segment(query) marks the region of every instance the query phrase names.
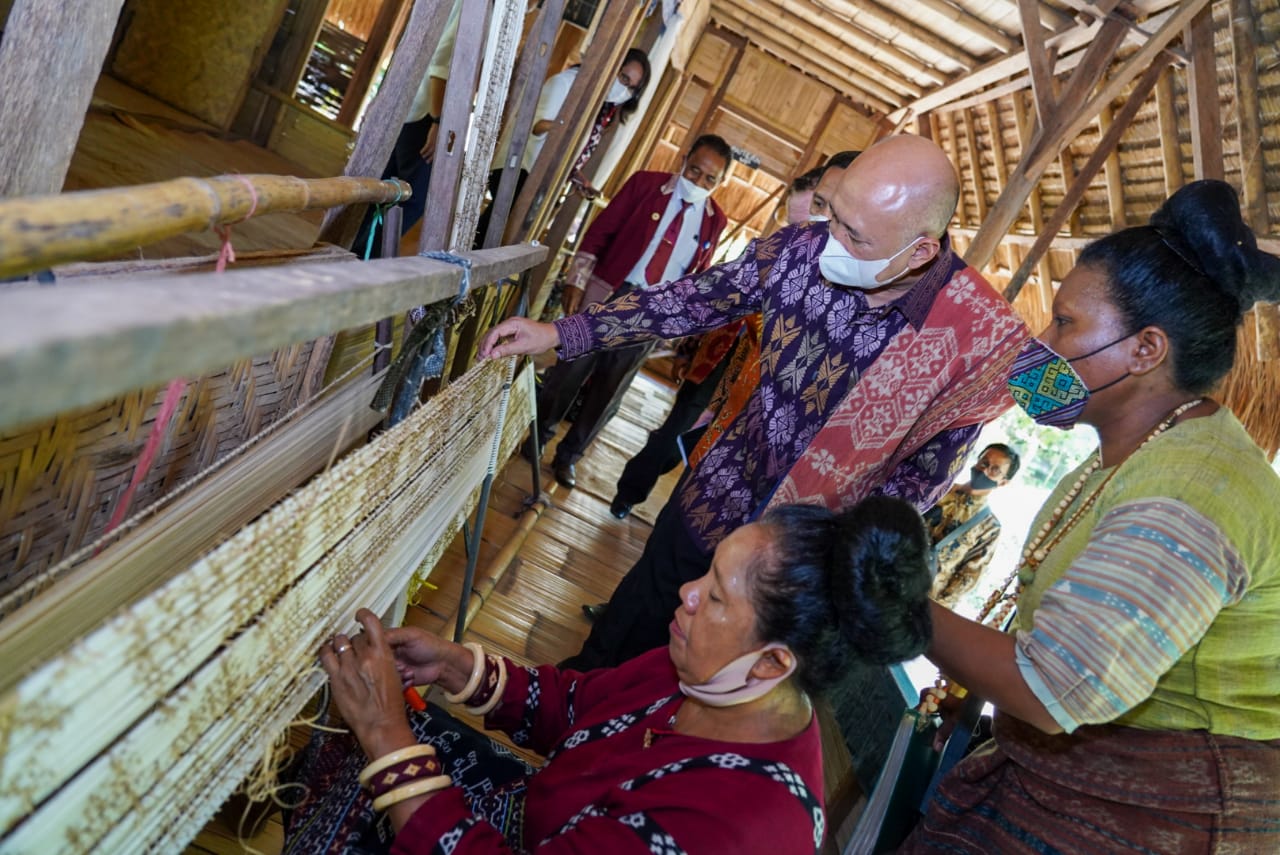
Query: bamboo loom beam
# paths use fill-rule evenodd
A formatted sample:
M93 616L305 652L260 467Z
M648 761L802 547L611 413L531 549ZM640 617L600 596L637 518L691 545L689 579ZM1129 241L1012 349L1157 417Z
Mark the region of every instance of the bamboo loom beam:
M358 202L388 204L408 196L411 188L403 181L346 177L315 179L268 175L226 175L207 178L182 178L158 183L0 201L0 278L43 270L55 264L111 256L170 237L217 226L238 223L252 216L327 208Z
M157 277L105 284L80 281L53 288L21 289L0 296L0 431L126 392L225 366L237 359L374 321L418 306L457 296L461 273L456 265L418 257L345 262L173 277ZM472 260L473 289L537 265L547 252L544 246L514 245L464 254Z

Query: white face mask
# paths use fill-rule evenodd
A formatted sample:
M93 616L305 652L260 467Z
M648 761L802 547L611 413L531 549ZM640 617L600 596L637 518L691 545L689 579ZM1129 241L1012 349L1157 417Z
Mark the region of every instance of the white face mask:
M751 677L750 672L763 653L776 649L786 649L785 645L775 642L755 651L743 655L730 662L704 683L697 685L690 685L681 681L678 686L683 694L714 707L727 707L749 702L765 695L794 672L796 665L795 656L791 656L789 665L785 673L773 678L762 680Z
M678 180L678 191L680 198L693 203L698 203L703 201L708 198L713 190L696 184L681 175Z
M819 258L820 273L829 281L842 286L870 290L888 286L909 272L909 267L888 280L880 281L876 277L891 265L896 258L916 245L922 238L916 238L890 257L884 259L866 260L855 258L830 234Z
M632 93L629 88L620 81L615 80L612 85L605 98L608 103L617 105L626 102L632 97Z

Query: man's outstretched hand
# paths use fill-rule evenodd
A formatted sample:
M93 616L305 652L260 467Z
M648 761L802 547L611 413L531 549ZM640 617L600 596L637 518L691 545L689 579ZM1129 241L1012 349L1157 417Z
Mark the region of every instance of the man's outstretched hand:
M498 324L485 335L480 344L478 354L481 359L491 359L517 355L528 355L541 353L559 345L559 334L553 324L536 322L526 318L512 317Z

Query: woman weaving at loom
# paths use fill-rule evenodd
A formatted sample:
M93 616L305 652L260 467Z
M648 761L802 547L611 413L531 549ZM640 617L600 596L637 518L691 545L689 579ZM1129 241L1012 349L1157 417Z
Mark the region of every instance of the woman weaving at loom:
M358 616L366 629L354 639L338 636L319 653L339 709L363 750L323 733L313 739L303 776L311 795L289 820L287 852L386 851L409 853L427 852L792 853L818 850L824 834L822 759L811 695L830 682L849 657L885 663L913 656L928 642L928 541L919 515L897 499L873 498L839 515L811 506L783 506L721 542L708 575L684 585L668 648L651 651L618 667L585 673L522 667L469 645L454 645L417 628L384 629L367 609ZM536 772L434 708L406 717L401 685L435 683L494 727L549 758ZM363 794L353 785L360 768L372 793ZM382 810L394 833L375 821Z
M1021 585L1014 635L1006 635L932 606L935 633L929 654L948 676L997 705L993 740L962 761L944 780L923 821L902 852L1278 852L1280 840L1280 481L1233 414L1205 396L1233 366L1237 324L1255 301L1280 299L1280 260L1257 250L1255 238L1241 220L1236 192L1222 182L1200 181L1177 191L1144 227L1127 229L1089 245L1054 299L1052 324L1017 360L1009 383L1017 400L1039 422L1067 429L1078 420L1099 430L1100 449L1053 492L1034 523L1017 575Z

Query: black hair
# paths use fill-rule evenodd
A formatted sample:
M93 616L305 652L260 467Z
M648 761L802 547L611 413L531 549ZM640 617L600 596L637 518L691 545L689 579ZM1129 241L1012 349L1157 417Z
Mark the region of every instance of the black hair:
M789 192L797 193L815 189L827 167L821 165L811 169L792 180L789 186Z
M1008 458L1009 462L1006 478L1011 480L1021 467L1020 455L1009 445L1002 443L992 443L981 450L980 455L988 450L995 450L1002 453Z
M831 168L847 169L862 152L861 151L848 150L837 153L828 158L824 165L824 170Z
M642 70L641 79L634 88L632 96L619 106L619 122L625 122L639 107L641 98L650 80L651 74L651 68L648 56L643 50L635 47L628 49L618 70L630 63L635 63L641 66Z
M721 137L714 134L703 134L694 140L688 151L688 156L692 156L694 152L700 148L709 148L724 159L726 166L726 172L733 159L733 148Z
M1147 226L1129 228L1093 242L1081 254L1078 264L1097 268L1107 277L1110 295L1132 333L1150 325L1161 328L1169 337L1175 385L1189 394L1206 394L1233 367L1236 350L1236 327L1256 300L1280 300L1280 259L1258 250L1255 236L1242 219L1236 190L1223 181L1201 179L1180 188L1155 213Z
M801 689L813 695L832 685L852 657L869 664L887 664L915 657L925 651L931 630L928 596L932 580L929 537L921 517L911 505L897 498L876 496L838 513L813 505L785 505L767 512L760 521L773 533L771 548L760 554L752 578L751 591L760 641L785 643L797 658L796 680Z

